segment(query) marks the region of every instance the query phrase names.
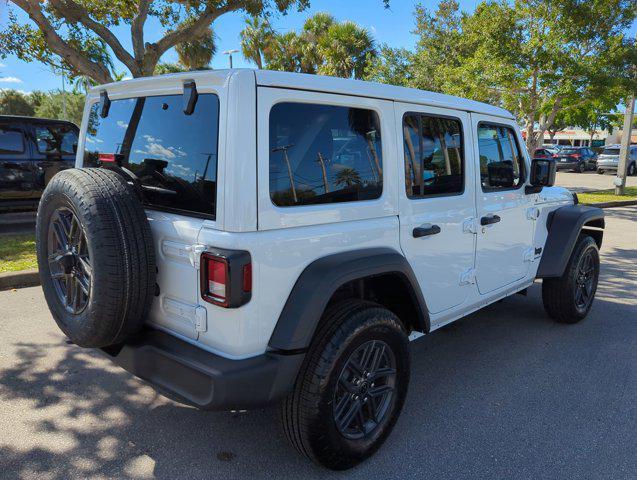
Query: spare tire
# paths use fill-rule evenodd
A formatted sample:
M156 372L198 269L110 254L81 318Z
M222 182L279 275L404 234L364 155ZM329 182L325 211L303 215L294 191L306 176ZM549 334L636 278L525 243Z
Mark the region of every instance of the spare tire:
M149 222L133 188L116 172L98 168L64 170L54 176L43 193L37 214L36 229L37 257L42 288L49 308L60 329L76 344L85 347L103 347L122 342L140 330L147 315L154 296L156 276L155 254Z

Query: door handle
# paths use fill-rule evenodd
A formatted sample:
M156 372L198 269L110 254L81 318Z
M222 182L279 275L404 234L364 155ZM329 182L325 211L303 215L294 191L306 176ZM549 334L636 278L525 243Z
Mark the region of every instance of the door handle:
M501 218L497 215L489 215L481 218L480 222L482 226L484 226L493 224L497 223L501 221Z
M418 238L437 234L441 232L441 228L437 225L425 225L423 226L417 227L413 229L413 237Z

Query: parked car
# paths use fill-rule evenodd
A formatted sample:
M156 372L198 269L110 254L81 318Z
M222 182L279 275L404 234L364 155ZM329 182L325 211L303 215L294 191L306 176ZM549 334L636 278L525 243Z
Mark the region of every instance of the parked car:
M538 148L540 149L536 149L533 155L533 158L542 159L553 159L557 157L557 151L549 148Z
M610 145L606 146L599 156L597 163L597 172L602 175L606 172L611 172L616 173L618 169L621 145L617 144L615 145ZM630 147L629 160L627 168L627 175L632 176L637 175L637 145L631 145Z
M0 211L17 208L24 209L35 209L43 190L53 176L60 171L74 166L79 130L77 126L69 122L28 117L10 116L0 116Z
M568 147L560 150L555 159L557 165L557 169L561 170L565 169L572 170L582 173L587 170L595 170L596 168L597 155L588 147Z
M38 262L44 296L60 329L78 346L99 348L117 364L182 402L203 409L248 409L279 401L286 435L300 453L331 469L349 469L374 453L389 435L404 405L412 367L408 342L512 294L523 292L541 278L545 311L558 322L577 323L588 314L595 296L604 223L602 210L576 204L576 196L555 185L555 162L528 157L514 115L500 108L447 95L347 79L269 71L213 70L123 81L94 88L87 94L87 110L81 130L77 168L59 173L47 186L36 219ZM414 445L404 445L404 455L411 455Z

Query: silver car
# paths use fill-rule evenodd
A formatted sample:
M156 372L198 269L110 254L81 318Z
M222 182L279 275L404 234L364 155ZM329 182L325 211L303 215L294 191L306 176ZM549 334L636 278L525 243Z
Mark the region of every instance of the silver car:
M613 172L617 172L619 162L619 158L621 146L619 145L607 145L597 159L597 171L599 174L603 174L608 171ZM632 176L637 175L637 145L631 145L630 147L629 162L627 171L627 175Z

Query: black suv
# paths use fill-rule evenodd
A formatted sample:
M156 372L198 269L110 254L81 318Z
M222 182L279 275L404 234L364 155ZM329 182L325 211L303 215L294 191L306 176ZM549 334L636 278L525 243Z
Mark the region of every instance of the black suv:
M566 147L559 151L555 158L558 170L567 169L576 171L582 173L587 170L595 170L596 168L597 155L588 147Z
M74 166L79 131L77 126L69 122L17 116L0 116L0 211L11 209L27 209L36 208L41 194L49 180L59 171Z

